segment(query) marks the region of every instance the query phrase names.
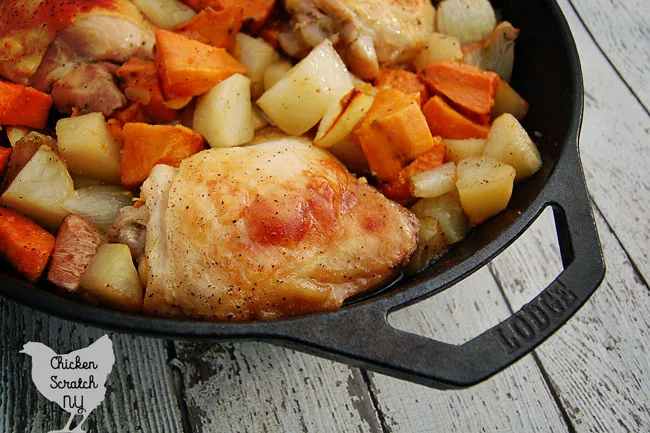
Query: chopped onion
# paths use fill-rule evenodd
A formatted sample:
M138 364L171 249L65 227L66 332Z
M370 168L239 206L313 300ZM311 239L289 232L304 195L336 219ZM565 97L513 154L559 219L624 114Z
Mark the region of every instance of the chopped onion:
M65 201L62 206L70 212L85 218L91 222L101 231L106 232L113 223L119 214L121 208L132 204L133 196L131 192L121 187L113 186L89 186L74 191L74 197Z

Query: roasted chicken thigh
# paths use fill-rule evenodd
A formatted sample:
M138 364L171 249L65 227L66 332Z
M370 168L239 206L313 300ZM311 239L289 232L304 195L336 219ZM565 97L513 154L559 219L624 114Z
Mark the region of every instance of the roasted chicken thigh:
M292 14L292 27L289 32L284 33L280 40L284 49L291 54L300 55L301 47L307 50L319 43L326 37L335 39L335 46L354 74L363 79L371 79L377 76L380 67L395 65L410 60L424 47L429 36L433 32L435 10L429 0L285 0L285 6L288 12Z
M262 320L339 308L346 298L390 281L416 248L418 221L411 212L387 199L362 179L355 178L330 154L311 145L309 141L296 138L286 138L246 147L203 151L185 160L178 169L157 165L141 189L150 217L148 223L144 266L147 282L144 311L149 314L181 316L218 320Z

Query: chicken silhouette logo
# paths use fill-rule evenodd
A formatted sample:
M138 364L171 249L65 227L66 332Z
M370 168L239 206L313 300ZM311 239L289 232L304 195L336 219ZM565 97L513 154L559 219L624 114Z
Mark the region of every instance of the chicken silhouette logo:
M45 398L56 403L64 410L71 414L65 427L61 430L53 431L48 433L82 433L86 431L81 428L91 412L104 400L106 392L105 382L113 367L115 360L112 341L105 335L87 347L62 355L56 353L46 345L36 342L29 342L25 344L20 352L29 355L32 360L32 379L37 389ZM70 431L70 426L76 415L83 416L82 420Z

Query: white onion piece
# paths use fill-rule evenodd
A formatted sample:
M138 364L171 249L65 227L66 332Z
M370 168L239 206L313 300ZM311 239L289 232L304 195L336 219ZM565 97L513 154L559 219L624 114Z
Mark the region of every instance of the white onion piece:
M70 212L78 215L93 223L101 232L106 232L116 219L122 207L132 205L133 196L131 192L121 187L113 186L90 186L79 189L74 192L74 197L67 200L63 203L63 207Z

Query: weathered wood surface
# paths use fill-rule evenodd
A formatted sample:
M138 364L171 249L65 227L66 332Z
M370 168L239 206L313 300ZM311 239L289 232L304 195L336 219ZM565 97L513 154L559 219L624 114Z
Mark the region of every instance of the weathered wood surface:
M650 116L637 101L583 27L567 0L559 1L572 29L581 56L585 87L585 104L584 123L580 140L581 154L590 191L596 206L604 215L646 282L650 281L650 232L649 227L650 205L650 179L647 175L647 169L650 165L650 152L647 147L650 140ZM608 25L590 28L592 34L624 32L625 23L612 18ZM609 10L626 10L626 1L615 1ZM637 8L639 15L647 14L650 7L646 2L645 8ZM643 46L650 47L650 31L647 31ZM643 67L650 68L650 63L646 62ZM646 73L645 83L650 83Z
M40 433L63 428L69 418L69 414L39 394L31 379L31 358L19 353L24 343L31 341L41 342L51 347L58 353L65 353L85 347L106 333L105 331L59 319L18 305L0 297L0 401L0 433L21 432ZM164 341L119 334L108 332L114 346L116 361L107 382L108 390L105 402L94 410L84 426L90 432L165 432L174 433L182 431L182 416L179 394L175 388L172 369L168 362L167 348Z
M650 82L647 77L650 72L650 11L647 0L628 0L624 1L596 0L571 0L571 3L588 29L595 41L624 80L644 106L647 113L650 108Z
M643 0L560 0L576 39L585 77L586 107L580 146L609 271L601 288L572 320L531 355L500 374L475 387L458 391L439 391L261 343L229 343L210 345L164 341L110 333L115 345L116 361L106 401L90 416L86 429L99 432L328 431L474 432L650 431L649 327L650 293L647 283L650 272L650 182L646 174L650 156L646 148L650 140L648 59L650 6ZM561 270L551 220L546 214L534 227L490 265L456 287L418 305L391 315L391 323L401 328L458 344L501 320L532 297ZM39 395L30 379L31 360L17 352L26 341L42 341L62 353L83 347L106 332L56 319L0 298L0 432L41 432L63 427L68 414Z

